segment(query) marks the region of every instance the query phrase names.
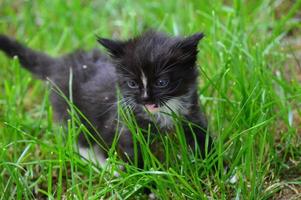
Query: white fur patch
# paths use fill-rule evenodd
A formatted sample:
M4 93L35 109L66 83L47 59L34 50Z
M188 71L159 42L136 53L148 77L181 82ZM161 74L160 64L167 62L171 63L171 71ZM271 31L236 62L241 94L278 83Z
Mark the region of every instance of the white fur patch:
M92 148L79 147L79 154L86 159L90 161L91 161L97 165L104 166L105 166L106 162L106 158L105 156L95 144Z
M147 79L144 73L142 72L141 71L142 75L141 78L143 85L143 86L146 90L147 86Z
M162 128L168 128L168 129L172 128L174 123L173 124L173 120L172 116L168 115L170 114L164 113L157 113L155 114L158 125Z
M141 79L143 84L144 92L143 96L146 97L148 96L147 89L147 79L144 73L141 71L142 74Z
M176 115L180 115L187 114L189 105L189 103L185 101L187 100L188 96L182 96L180 97L175 97L167 101L165 105L159 108L159 112L155 114L158 123L160 127L165 128L172 128L172 127L174 124L173 117L172 119L172 114L175 113Z
M94 164L99 166L103 168L105 168L107 164L107 161L105 156L101 151L97 145L94 145L93 148L91 148L79 147L79 154L84 158L88 160L93 162ZM113 173L113 174L115 177L119 177L120 176L118 172L114 170ZM110 164L109 167L107 168L110 172L111 167ZM118 168L122 169L122 166Z

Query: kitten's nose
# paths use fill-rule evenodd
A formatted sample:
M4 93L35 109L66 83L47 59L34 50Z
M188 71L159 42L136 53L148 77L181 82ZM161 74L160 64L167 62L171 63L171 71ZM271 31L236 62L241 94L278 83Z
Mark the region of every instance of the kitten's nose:
M150 97L147 91L148 90L144 90L143 92L142 90L141 100L144 102L146 102L150 100Z

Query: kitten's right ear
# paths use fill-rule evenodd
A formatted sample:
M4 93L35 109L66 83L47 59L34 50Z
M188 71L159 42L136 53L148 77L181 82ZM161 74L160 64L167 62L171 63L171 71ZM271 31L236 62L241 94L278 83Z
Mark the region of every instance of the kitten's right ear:
M185 52L187 52L195 54L197 53L197 46L200 40L205 36L204 33L200 32L202 33L197 33L188 37L187 37L178 44L178 47L182 49Z
M126 43L122 41L106 39L107 38L102 38L98 37L97 40L103 47L105 47L110 54L115 57L119 57L123 55L124 54L124 50Z

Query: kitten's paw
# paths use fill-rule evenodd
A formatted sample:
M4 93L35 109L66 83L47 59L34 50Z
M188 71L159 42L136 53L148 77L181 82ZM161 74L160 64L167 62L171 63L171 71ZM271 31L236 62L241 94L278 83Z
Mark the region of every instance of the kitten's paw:
M148 196L148 199L151 200L155 200L156 198L155 194L154 193L150 193Z

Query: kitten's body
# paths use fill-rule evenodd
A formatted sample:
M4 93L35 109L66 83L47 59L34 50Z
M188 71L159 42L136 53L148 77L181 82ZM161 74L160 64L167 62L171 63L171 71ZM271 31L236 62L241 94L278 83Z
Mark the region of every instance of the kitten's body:
M79 51L56 59L27 48L6 36L0 35L0 49L10 56L17 55L22 65L31 72L43 79L48 79L52 82L64 93L66 97L70 97L69 90L69 81L72 74L72 98L73 102L92 124L97 132L84 120L81 120L98 140L103 139L109 148L116 132L117 116L117 95L116 88L119 87L122 95L127 101L120 103L126 107L132 109L140 126L147 129L148 125L156 123L162 131L172 131L173 127L172 116L165 113L174 113L197 125L193 130L201 150L205 149L205 135L207 127L206 121L200 109L197 91L197 70L195 65L198 41L202 38L201 34L192 36L188 38L169 38L162 34L153 32L149 32L141 36L125 42L100 39L99 42L107 48L112 58L106 56L96 49L90 52ZM68 118L68 106L65 100L54 91L51 97L57 120L64 121ZM120 137L119 148L133 158L132 135L124 125L119 130ZM186 124L184 128L187 141L190 146L194 147L195 142L190 127ZM80 146L89 147L87 140L82 134L79 140ZM156 110L152 115L155 122L151 120L150 115L144 108ZM169 86L161 87L168 79L158 79L159 75L163 77L168 77ZM83 156L87 156L87 152L82 151ZM103 160L102 156L99 160Z

